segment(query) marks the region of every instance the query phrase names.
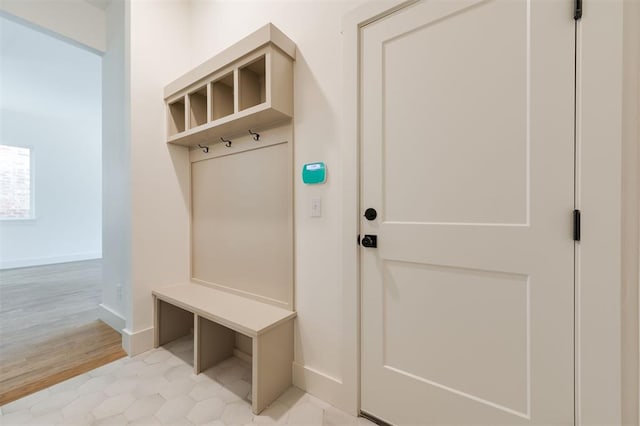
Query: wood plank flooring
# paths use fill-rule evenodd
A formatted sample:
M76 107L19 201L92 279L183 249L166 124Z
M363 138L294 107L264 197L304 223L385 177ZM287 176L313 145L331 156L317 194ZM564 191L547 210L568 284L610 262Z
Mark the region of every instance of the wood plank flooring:
M36 267L5 270L0 271L0 406L4 404L127 355L121 348L121 335L98 320L98 304L100 300L102 272L101 260L94 260Z

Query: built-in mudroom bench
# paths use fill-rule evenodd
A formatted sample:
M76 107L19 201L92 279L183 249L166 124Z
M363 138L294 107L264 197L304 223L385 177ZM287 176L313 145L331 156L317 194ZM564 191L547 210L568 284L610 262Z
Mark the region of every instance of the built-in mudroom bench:
M236 332L250 338L252 343L252 411L258 413L272 402L292 384L293 344L293 319L297 313L243 297L197 284L186 284L167 287L153 292L155 309L154 330L154 346L159 346L194 332L194 373L197 374L234 355Z
M257 414L282 394L292 383L294 328L293 219L293 69L296 45L272 24L268 24L167 85L165 91L167 143L184 146L189 152L190 166L189 197L185 197L191 216L191 279L185 283L177 283L153 289L154 317L154 343L156 348L193 332L194 350L193 370L197 374L234 355L252 362L252 411Z

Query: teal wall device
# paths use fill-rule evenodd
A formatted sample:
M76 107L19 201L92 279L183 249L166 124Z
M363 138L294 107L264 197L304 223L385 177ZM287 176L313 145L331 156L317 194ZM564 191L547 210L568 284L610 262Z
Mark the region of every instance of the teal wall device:
M324 162L317 162L311 163L304 164L302 172L302 176L304 184L323 184L326 180L326 168Z

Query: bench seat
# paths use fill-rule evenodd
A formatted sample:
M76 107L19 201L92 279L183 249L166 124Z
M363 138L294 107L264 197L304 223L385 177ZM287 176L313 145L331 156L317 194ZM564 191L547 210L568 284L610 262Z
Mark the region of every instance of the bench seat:
M194 371L196 375L204 370L233 355L235 344L235 332L252 338L252 410L256 415L272 402L292 384L293 344L293 323L296 313L252 299L198 284L189 283L153 290L154 308L154 346L157 347L194 331Z

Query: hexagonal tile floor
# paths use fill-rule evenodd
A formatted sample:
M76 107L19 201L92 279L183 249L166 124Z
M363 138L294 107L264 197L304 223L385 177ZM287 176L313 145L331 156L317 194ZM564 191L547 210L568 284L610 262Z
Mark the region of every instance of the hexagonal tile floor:
M269 424L306 425L374 425L365 419L353 417L296 388L292 387L258 416L253 415L250 409L251 385L251 365L236 358L230 358L198 375L194 375L192 367L193 347L191 338L187 337L135 357L122 359L0 407L0 425L204 425L219 426Z

